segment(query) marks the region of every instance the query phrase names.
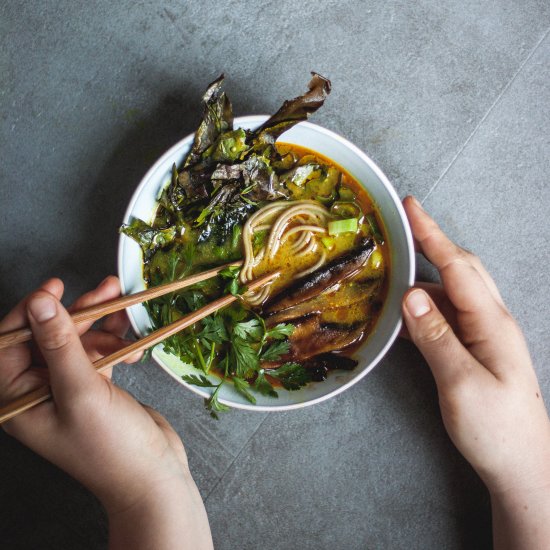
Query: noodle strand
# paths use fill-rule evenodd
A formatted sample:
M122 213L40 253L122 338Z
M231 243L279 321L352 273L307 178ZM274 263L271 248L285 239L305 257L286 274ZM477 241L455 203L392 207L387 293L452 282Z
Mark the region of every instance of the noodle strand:
M270 203L253 214L246 222L243 227L242 237L245 256L239 279L244 284L253 279L255 275L254 270L264 262L273 259L282 245L291 238L295 239L290 245L290 249L298 258L316 252L318 242L314 235L322 235L327 233L327 223L332 216L324 206L313 200L279 201ZM259 305L270 295L270 284L255 293L245 293L246 299L251 305ZM269 230L269 235L265 244L255 253L253 241L255 233ZM300 277L319 268L326 260L326 252L322 248L320 257L311 268L294 275Z

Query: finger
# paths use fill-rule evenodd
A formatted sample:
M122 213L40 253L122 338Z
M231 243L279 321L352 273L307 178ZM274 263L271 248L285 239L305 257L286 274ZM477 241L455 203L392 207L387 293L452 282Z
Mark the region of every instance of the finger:
M483 266L479 258L454 244L441 230L435 222L424 210L418 201L412 197L407 197L403 202L413 233L417 250L426 256L429 261L435 265L443 279L443 272L452 273L464 272L468 269L474 269L484 285L478 285L485 295L492 297L501 307L505 308L502 298L492 278ZM474 298L472 302L475 306L477 302ZM462 285L456 285L458 291ZM452 274L447 276L453 278ZM462 305L466 306L466 302Z
M105 318L104 322L102 323L101 328L103 331L108 332L122 338L125 336L128 331L130 324L126 311L119 311L112 314Z
M67 310L71 313L102 303L120 296L120 284L118 278L114 276L109 276L101 282L96 289L86 293L77 299ZM89 321L81 324L78 327L78 333L81 334L85 333L93 325L93 321Z
M456 310L448 298L442 285L438 283L424 282L417 282L415 284L415 288L419 288L427 292L447 321L456 335L458 328L456 314ZM409 340L411 339L406 325L404 324L401 329L399 336Z
M61 407L70 402L71 397L77 396L82 392L89 391L98 380L96 372L88 358L69 314L56 297L43 290L35 293L31 296L27 304L27 312L34 338L49 368L51 387L56 403Z
M435 304L423 289L413 288L405 296L403 302L403 315L410 336L430 366L439 390L444 391L473 376L481 367L459 340Z
M25 368L24 375L15 377L11 380L0 379L0 406L4 406L26 393L30 392L42 386L47 385L49 381L47 369L41 368Z
M5 399L10 399L20 395L36 384L33 376L28 379L22 376L28 369L31 364L31 349L23 343L0 350L0 391ZM28 320L26 310L26 305L29 297L27 296L8 313L0 323L0 332L7 332L28 326ZM62 297L64 288L63 282L59 279L53 278L42 283L39 288L50 293L59 299Z
M93 362L101 358L111 354L130 345L132 342L118 337L112 334L101 331L90 331L81 337L82 344L89 358ZM133 363L141 359L143 352L137 352L123 362L127 363Z
M412 197L408 197L404 203L412 229L425 255L438 269L446 292L451 302L457 311L457 323L460 328L458 335L470 353L482 364L498 377L502 377L516 369L524 361L518 360L520 353L525 353L526 347L522 336L515 322L503 304L501 299L497 299L472 261L472 255L457 246L448 239L437 225L424 211Z
M0 333L13 331L19 329L28 325L26 306L29 296L25 296L0 322ZM52 278L42 283L38 290L45 290L60 300L63 294L64 288L63 282L57 278Z
M470 261L466 253L449 240L437 225L424 211L416 200L411 197L405 201L405 206L413 232L423 253L435 266L439 271L446 293L458 312L470 314L470 323L472 330L472 336L476 337L488 328L488 321L494 318L496 310L502 309L495 299L479 273Z

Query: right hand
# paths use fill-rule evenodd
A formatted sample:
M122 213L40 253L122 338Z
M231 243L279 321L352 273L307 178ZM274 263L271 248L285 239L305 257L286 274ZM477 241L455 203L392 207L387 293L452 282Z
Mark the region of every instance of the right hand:
M482 478L493 496L513 493L519 495L541 490L550 491L550 424L526 344L520 329L504 304L495 284L477 257L455 245L448 239L415 199L408 197L404 203L418 249L439 271L444 288L431 287L435 298L417 286L404 296L403 315L410 336L428 362L436 381L444 424L453 442ZM441 305L445 315L440 312L436 302Z
M7 332L30 324L39 353L34 359L29 347L23 344L0 351L0 402L7 403L49 381L53 398L17 416L3 425L5 431L74 477L90 489L103 503L109 516L112 548L211 548L211 538L203 503L189 471L185 452L181 440L165 419L157 412L140 404L129 394L111 383L109 377L96 372L91 362L128 344L122 338L129 325L124 313L106 319L103 331L87 331L91 324L77 329L60 301L64 284L58 279L52 279L23 301L0 322L0 332ZM75 305L78 310L116 297L121 293L117 277L110 277L96 289L80 298ZM40 368L44 360L48 369Z

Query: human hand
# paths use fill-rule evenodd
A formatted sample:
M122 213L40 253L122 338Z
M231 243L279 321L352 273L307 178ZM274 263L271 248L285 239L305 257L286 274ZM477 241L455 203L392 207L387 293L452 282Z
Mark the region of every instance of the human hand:
M493 514L493 537L495 549L540 549L550 547L550 424L537 380L522 333L507 309L494 282L477 257L452 243L414 198L408 196L403 202L412 230L417 248L439 271L443 285L421 284L406 293L403 300L403 315L409 335L425 357L435 378L443 422L454 444L475 469L490 491Z
M546 495L550 489L550 424L528 350L521 331L505 305L494 282L477 257L455 245L448 239L415 199L406 197L404 204L418 249L439 271L443 286L432 285L409 290L403 300L403 314L409 335L427 360L436 381L444 424L454 444L475 469L497 501L513 496L528 501L528 495ZM548 496L543 503L548 510Z
M141 405L127 393L113 385L108 377L97 373L91 362L128 344L123 338L129 324L123 311L106 318L100 331L88 331L91 324L75 327L68 313L59 301L63 293L63 283L58 279L50 279L38 290L15 307L0 323L0 332L7 332L30 324L38 353L33 353L30 346L23 344L0 351L0 401L4 404L46 383L50 384L53 398L3 424L5 431L77 479L98 496L108 512L111 522L120 526L116 533L123 531L129 513L150 517L163 511L166 518L171 517L165 506L174 503L187 518L173 519L178 529L185 525L189 541L195 540L190 534L200 531L195 547L203 547L198 539L210 540L209 529L202 502L188 469L187 460L181 440L162 416L155 411ZM73 309L81 309L116 297L121 293L117 277L108 277L97 289L84 295L73 305ZM155 548L162 548L159 531L155 531ZM127 546L129 538L119 537Z

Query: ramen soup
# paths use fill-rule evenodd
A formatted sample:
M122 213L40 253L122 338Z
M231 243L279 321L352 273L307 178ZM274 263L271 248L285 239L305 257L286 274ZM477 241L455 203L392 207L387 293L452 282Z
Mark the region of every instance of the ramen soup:
M383 305L389 277L389 252L383 224L367 191L346 171L319 153L276 139L295 123L306 118L316 102L319 107L330 90L330 82L315 74L308 93L288 102L256 131L233 129L229 101L221 88L221 78L210 85L204 97L204 115L192 148L182 165L173 167L172 177L160 194L158 207L150 224L136 219L120 230L138 242L143 250L143 274L147 285L154 286L228 263L218 276L146 303L154 329L167 325L229 292L239 297L236 302L164 341L164 349L197 371L183 377L189 383L217 388L209 402L214 413L224 407L215 400L222 383L233 383L236 389L254 404L255 392L276 397L278 389L297 390L307 384L325 380L331 370L355 368L354 351L373 331ZM247 289L249 283L268 273L275 276L255 292ZM211 374L218 376L219 383L212 382Z

